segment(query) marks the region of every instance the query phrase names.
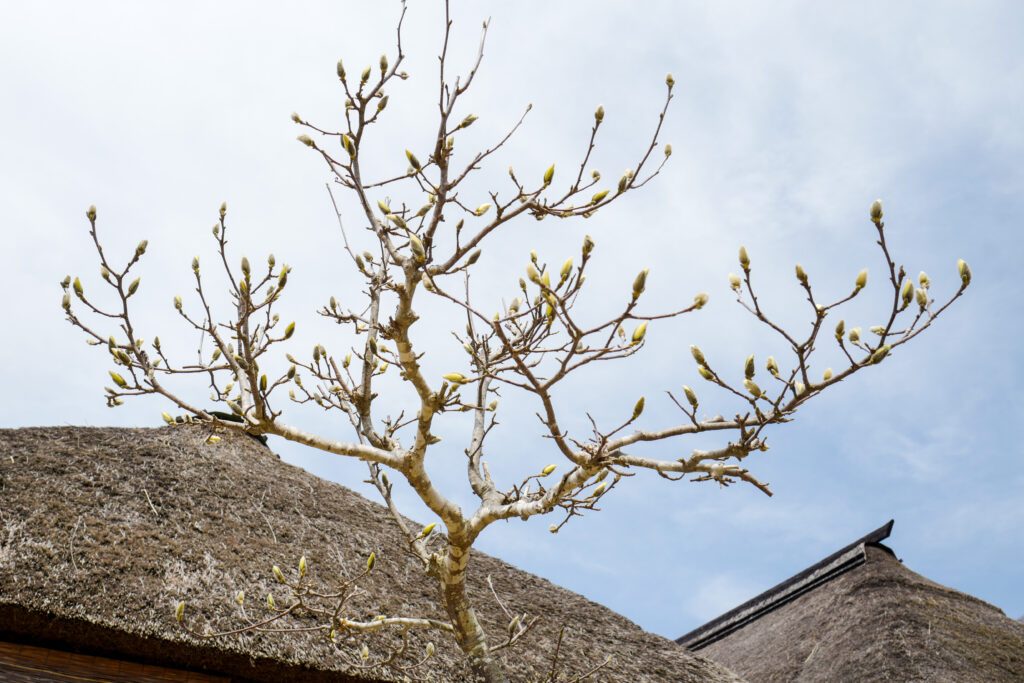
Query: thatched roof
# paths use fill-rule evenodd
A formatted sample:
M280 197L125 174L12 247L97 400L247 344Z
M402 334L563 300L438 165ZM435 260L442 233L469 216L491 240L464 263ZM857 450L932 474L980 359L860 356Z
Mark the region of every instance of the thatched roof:
M326 581L361 570L370 551L376 552L377 565L362 585L368 593L352 603L352 616L369 619L380 614L444 617L434 601L437 591L416 560L400 550L395 525L382 506L279 460L270 450L244 435L226 435L218 445L204 444L208 433L202 425L152 429L42 428L0 430L0 638L231 676L238 680L390 680L395 675L379 671L350 678L333 647L354 653L373 639L339 639L337 647L322 637L303 634L245 635L198 641L178 628L171 613L178 600L188 600L190 623L224 629L241 625L232 598L240 588L255 598L276 590L280 600L285 596L268 571L274 563L293 573L300 554L309 557L310 574ZM496 559L478 553L472 566L471 593L486 629L500 634L507 620L484 581L488 575L509 609L543 617L524 645L503 656L513 680L532 680L547 674L559 627L566 626L560 657L568 674L615 657L592 681L739 681L724 668L642 629L616 613ZM413 647L421 653L428 639L437 643L438 653L424 673L430 681L459 681L467 675L454 642L436 632L413 635Z
M679 642L732 669L753 683L773 681L851 681L855 680L1008 682L1024 680L1024 626L988 603L933 582L904 567L891 550L872 538L888 536L891 523L749 602L681 638Z

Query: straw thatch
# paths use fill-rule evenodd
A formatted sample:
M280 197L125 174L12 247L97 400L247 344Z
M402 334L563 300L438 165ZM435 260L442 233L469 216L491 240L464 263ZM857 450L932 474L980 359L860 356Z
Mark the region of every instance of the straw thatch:
M764 609L757 618L699 649L699 653L723 664L754 683L777 681L972 681L992 683L1024 680L1024 625L1005 616L1001 610L978 599L933 582L907 569L884 545L865 543L858 547L865 560L774 609Z
M375 639L341 639L334 647L325 638L306 634L245 635L206 640L193 639L176 626L171 611L179 600L189 601L189 624L222 629L241 625L231 596L242 588L256 600L276 589L279 600L286 596L268 571L276 563L292 574L300 554L309 557L311 575L327 581L360 571L372 550L378 563L363 585L367 593L352 604L351 616L368 619L380 614L444 617L435 603L437 591L416 560L401 550L395 525L382 506L279 460L270 450L244 435L226 435L218 445L206 445L207 427L182 426L155 429L39 428L0 430L0 638L221 674L240 680L390 680L397 675L381 670L349 677L333 648L356 653L364 641L378 652ZM523 646L501 656L513 680L534 680L548 672L559 627L566 626L560 657L567 672L584 670L612 655L612 663L591 680L620 681L740 681L722 667L638 627L612 611L493 558L477 554L472 568L471 591L486 629L500 634L508 620L491 595L484 578L491 575L496 590L511 611L541 616L542 621ZM467 673L452 640L435 632L413 635L413 649L422 653L428 638L438 644L438 654L421 674L434 681L464 681Z

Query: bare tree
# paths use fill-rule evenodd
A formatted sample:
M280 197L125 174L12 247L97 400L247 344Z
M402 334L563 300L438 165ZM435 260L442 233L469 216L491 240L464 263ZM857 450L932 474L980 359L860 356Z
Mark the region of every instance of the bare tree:
M132 270L147 249L144 240L123 268L109 261L98 238L95 207L87 213L103 279L115 294L112 308L87 295L78 277L63 280L66 318L109 352L116 366L105 400L117 406L127 397L159 393L194 420L255 435L270 434L369 464L369 476L425 571L435 580L448 622L410 616L385 617L380 624L347 620L341 608L317 608L318 629L332 636L390 626L450 631L479 681L505 681L493 652L517 643L533 623L511 614L507 634L487 634L481 626L465 588L476 538L495 521L553 514L552 532L590 510L636 469L651 469L666 479L733 483L742 480L771 496L769 487L746 467L746 457L766 448L765 428L790 421L804 403L857 372L874 367L929 326L968 287L971 270L960 260L958 288L944 304L935 304L924 272L914 284L889 253L880 200L869 208L893 299L869 334L824 322L866 287L867 271L861 271L851 290L834 299L819 299L801 265L795 271L809 303L810 331L789 331L769 317L756 295L749 255L740 247L741 276L729 275L738 303L786 343L793 355L785 360L749 358L735 378L694 345L689 348L702 378L740 400L745 409L731 416L700 417L697 393L687 386L675 401L680 422L652 432L634 428L645 398L617 424L603 425L592 419L590 435L571 435L563 426L552 395L561 382L596 362L627 358L643 350L649 322L682 316L706 305L705 293L676 310L650 316L638 310L648 271L640 272L619 307L597 320L585 320L575 310L596 245L587 235L578 256L551 267L533 252L513 298L495 315L471 302L471 276L485 240L517 219L555 220L588 217L641 188L659 174L672 152L658 140L673 90L673 77L667 75L665 100L633 168L611 183L587 169L605 116L603 106L596 109L582 157L567 176L553 165L540 178L521 178L510 168L504 190L491 189L487 203L468 202L460 190L513 137L523 118L491 146L456 164L456 142L477 117L452 114L473 83L484 51L485 23L473 66L462 77L450 75L448 53L452 25L446 1L437 95L436 130L427 144L406 152L407 166L381 178L366 176L362 161L373 153L366 132L387 113L391 81L406 78L400 18L395 52L353 77L339 61L336 72L347 99L341 130L330 130L292 115L307 132L298 138L326 163L335 186L352 195L375 245L374 251L356 252L345 235L345 250L363 279L362 305L347 309L333 298L317 312L362 339L338 354L318 344L304 360L287 354L290 367L278 377L265 373L267 353L292 336L296 323L282 323L272 310L287 286L290 269L271 258L259 269L243 257L237 269L228 255L226 205L212 231L235 315L217 321L198 257L192 263L198 307L174 299L176 314L200 336L199 362L175 363L154 337L148 349L133 322L131 300L140 285ZM562 467L552 464L518 481L496 482L484 460L485 444L497 418L497 392L535 403L542 433ZM467 353L468 367L436 378L424 373L417 338L417 300L440 299L465 316L465 330L454 334ZM479 505L466 511L435 486L424 464L439 447L434 425L463 411L473 414L472 431L464 448L467 479ZM310 403L342 415L352 425L351 441L300 430L282 419L285 405ZM722 432L721 446L669 461L642 454L646 444L704 432ZM444 526L411 529L393 501L390 475L403 477ZM311 605L312 597L343 605L355 578L340 592L319 594L302 578L290 584L295 600L244 627L271 630L277 617ZM392 366L416 398L416 415L387 414L389 402L375 393L376 382ZM194 404L164 384L171 375L194 375L227 410L218 413ZM819 343L837 344L847 365L812 378L809 363ZM755 382L759 364L768 376Z

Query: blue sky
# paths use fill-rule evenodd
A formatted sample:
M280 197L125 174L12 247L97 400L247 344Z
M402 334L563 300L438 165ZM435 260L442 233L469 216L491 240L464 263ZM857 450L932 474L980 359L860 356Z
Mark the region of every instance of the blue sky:
M493 17L483 68L465 106L480 117L462 144L487 146L533 104L523 128L475 189L507 189L505 168L539 175L552 161L565 170L577 163L597 104L608 111L594 166L616 179L646 143L671 70L678 85L661 140L675 147L669 166L650 186L587 222L529 222L494 240L481 258L480 306L508 297L533 248L555 265L576 252L585 232L598 242L589 282L593 309L627 295L635 272L651 267L644 307L654 313L708 291L712 303L698 314L651 327L645 351L628 362L602 366L556 396L566 425L583 431L586 411L611 422L646 394L645 427L668 426L680 418L662 392L693 384L709 412L728 412L731 404L702 384L686 348L693 343L738 375L747 354L785 354L732 300L727 281L741 243L749 249L767 308L798 328L809 320L792 272L800 261L821 293L845 293L862 267L872 272L864 298L846 316L848 325L874 325L885 294L867 209L873 199L884 198L890 244L909 272L928 271L937 298L956 289L956 259L969 261L975 280L965 297L918 339L873 371L862 373L803 408L795 421L769 432L772 451L751 457L747 465L776 491L771 499L750 488L676 483L641 474L607 496L602 510L549 535L549 519L495 525L478 547L603 603L655 632L675 638L895 517L891 544L912 570L997 605L1013 617L1024 615L1020 568L1024 562L1024 473L1018 428L1022 421L1020 232L1024 205L1023 57L1018 44L1024 11L1018 3L647 3L529 2L455 2L455 65L469 64L483 18ZM342 106L334 65L341 56L354 72L392 50L397 3L173 3L51 2L10 7L0 33L0 119L7 332L1 336L4 426L51 424L157 426L163 405L147 398L110 411L101 400L109 361L61 319L59 280L68 272L99 289L83 210L98 205L101 234L113 252L128 255L140 238L150 239L139 296L142 328L186 350L195 342L172 320L171 296L188 293L190 257L213 258L209 229L221 201L228 201L234 253L260 259L269 251L295 268L281 314L300 320L294 350L352 343L310 316L330 296L356 296L324 187L323 164L296 141L291 111L329 127ZM391 93L387 122L376 141L381 169L392 163L404 169L403 148L427 149L441 20L436 2L415 2L407 20L408 81ZM518 477L555 458L537 434L532 405L509 395L489 458L499 475ZM285 458L373 497L360 466L276 442ZM421 331L428 367L441 375L465 360L443 323ZM462 424L443 434L453 450L439 454L430 471L469 506L461 475ZM645 453L672 459L713 441L660 443ZM344 425L301 411L292 421L345 437ZM407 514L431 521L408 493L399 494Z

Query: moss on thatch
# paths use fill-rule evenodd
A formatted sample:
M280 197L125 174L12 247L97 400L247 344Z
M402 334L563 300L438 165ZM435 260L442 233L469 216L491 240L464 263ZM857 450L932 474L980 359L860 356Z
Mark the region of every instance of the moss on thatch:
M363 584L366 593L352 603L351 615L368 619L380 613L445 618L436 604L437 590L416 559L401 551L396 527L383 507L349 490L287 464L253 439L228 435L217 445L204 444L208 433L202 425L151 429L33 428L0 431L0 636L257 680L390 680L388 671L349 678L334 647L357 653L364 639L343 640L333 647L325 638L303 634L246 635L199 641L176 627L171 611L179 600L189 601L190 624L220 629L240 626L232 596L240 589L255 597L280 588L270 576L271 565L293 568L301 554L309 558L311 575L325 580L359 571L372 550L378 564ZM739 681L720 666L645 631L614 612L489 556L475 555L470 588L486 629L499 634L508 620L492 597L484 579L489 575L510 610L542 616L542 621L523 646L500 655L513 680L531 680L547 673L559 627L566 626L561 655L568 671L586 669L612 655L614 660L592 680L621 681ZM459 651L442 633L413 634L413 647L421 653L428 639L438 643L438 653L425 673L430 681L459 681L467 676Z
M1001 610L976 598L932 582L903 566L886 547L865 545L866 562L701 649L700 653L732 669L754 683L773 681L859 681L864 680L909 681L1007 682L1024 680L1024 625L1007 618Z

